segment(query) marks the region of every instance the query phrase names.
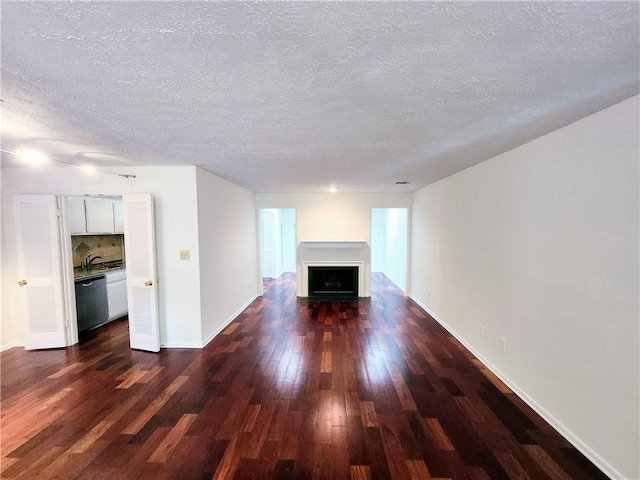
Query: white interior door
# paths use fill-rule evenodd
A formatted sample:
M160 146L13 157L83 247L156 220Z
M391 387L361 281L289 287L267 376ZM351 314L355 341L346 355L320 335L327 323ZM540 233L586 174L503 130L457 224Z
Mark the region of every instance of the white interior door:
M153 199L150 194L129 194L123 196L125 252L127 279L128 311L130 339L131 348L156 352L160 351L159 321L158 316L154 219Z
M20 294L27 325L27 334L25 340L25 350L66 347L66 339L62 285L62 272L59 227L59 211L56 197L52 195L16 195L15 206L18 264Z

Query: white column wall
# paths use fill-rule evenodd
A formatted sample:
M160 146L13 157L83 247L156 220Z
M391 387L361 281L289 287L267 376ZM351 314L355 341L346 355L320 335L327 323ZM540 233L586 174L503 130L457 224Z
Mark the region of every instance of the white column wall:
M283 272L296 272L296 212L292 209L279 209L282 229L282 240L283 252L282 254Z
M384 272L386 265L387 218L387 209L373 209L371 215L371 268L372 272Z
M200 278L202 323L201 329L202 345L206 344L243 310L258 294L258 242L256 212L254 194L248 190L198 168L196 169L200 260L199 265Z

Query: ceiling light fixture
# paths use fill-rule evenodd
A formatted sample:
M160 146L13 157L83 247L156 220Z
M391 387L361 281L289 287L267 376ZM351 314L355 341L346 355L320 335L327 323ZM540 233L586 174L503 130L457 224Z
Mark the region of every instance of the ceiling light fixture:
M336 193L338 191L338 187L334 186L330 186L329 188L328 186L328 191L331 193Z
M35 150L27 149L20 149L14 153L19 157L22 162L32 166L38 166L46 163L46 159L45 155Z
M59 160L53 160L48 158L43 154L37 151L29 149L20 149L16 150L3 148L0 148L0 152L16 155L22 163L32 166L38 166L50 162L54 162L61 165L75 168L79 168L89 174L101 173L119 176L125 178L136 178L136 175L130 174L123 174L115 172L102 170L89 165L81 166L71 163Z

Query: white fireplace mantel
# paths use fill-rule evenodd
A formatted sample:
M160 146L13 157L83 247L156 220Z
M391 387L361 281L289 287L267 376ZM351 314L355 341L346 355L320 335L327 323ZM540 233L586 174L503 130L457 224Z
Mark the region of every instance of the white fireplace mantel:
M370 248L367 242L361 241L305 241L298 244L297 285L297 295L301 297L308 297L308 268L315 266L358 266L358 297L370 297Z

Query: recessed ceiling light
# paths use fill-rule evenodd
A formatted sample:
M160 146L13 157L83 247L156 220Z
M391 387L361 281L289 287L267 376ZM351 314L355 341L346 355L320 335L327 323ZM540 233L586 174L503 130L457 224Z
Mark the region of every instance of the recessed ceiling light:
M46 161L46 157L41 153L37 151L28 149L19 149L16 153L20 160L25 163L32 166L43 165Z
M336 193L338 191L338 187L334 186L330 186L329 188L328 186L328 191L331 193Z
M96 168L90 165L85 165L81 167L84 172L88 174L92 175L96 173Z

